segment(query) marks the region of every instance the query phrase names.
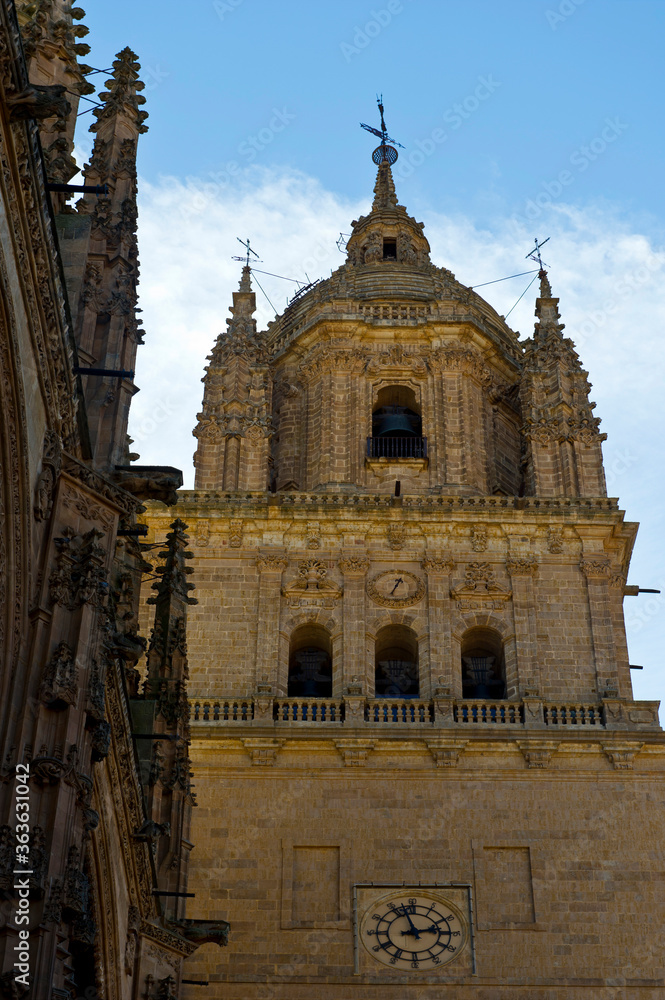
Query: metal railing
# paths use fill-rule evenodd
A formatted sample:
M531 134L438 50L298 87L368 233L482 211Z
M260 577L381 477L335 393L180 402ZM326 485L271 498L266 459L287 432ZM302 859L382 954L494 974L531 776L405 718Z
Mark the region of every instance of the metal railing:
M427 455L427 438L423 436L385 437L367 437L367 458L410 459L425 459Z

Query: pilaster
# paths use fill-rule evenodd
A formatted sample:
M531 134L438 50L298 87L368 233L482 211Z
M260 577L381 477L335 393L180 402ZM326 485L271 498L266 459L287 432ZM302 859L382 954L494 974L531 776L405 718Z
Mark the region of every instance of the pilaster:
M266 551L260 553L256 561L259 572L259 592L257 614L257 637L254 678L254 691L258 690L260 684L274 684L277 680L280 611L281 601L281 579L288 562L282 550Z
M343 612L343 681L344 691L356 685L355 678L359 678L364 689L363 693L373 692L373 664L366 662L365 647L366 621L365 590L365 580L369 565L368 557L348 554L340 558L339 565L344 577Z
M425 685L421 683L421 697L430 697L436 688L448 688L455 697L461 697L462 692L460 672L453 660L452 645L452 603L450 594L451 584L451 573L454 565L451 555L443 553L439 554L432 553L422 560L421 564L427 575L429 648L430 654L429 676Z
M534 581L538 566L535 556L528 554L516 554L508 554L506 567L511 579L513 598L513 610L517 656L518 677L520 692L533 694L541 690L537 652L537 629ZM508 691L509 696L515 693Z
M618 691L618 678L616 664L616 656L608 590L610 571L610 561L606 556L589 554L582 557L580 561L580 569L586 579L586 584L589 614L592 636L597 690L600 696L609 691Z

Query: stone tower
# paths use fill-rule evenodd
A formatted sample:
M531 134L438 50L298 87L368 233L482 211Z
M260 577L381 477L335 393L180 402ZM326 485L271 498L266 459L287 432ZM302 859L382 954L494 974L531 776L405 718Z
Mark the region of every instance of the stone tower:
M189 527L198 605L190 611L191 752L198 798L189 876L198 917L231 921L229 948L187 960L187 978L209 981L211 995L227 1000L380 997L553 1000L661 997L665 988L665 897L661 888L663 819L654 789L665 768L665 743L655 703L633 700L622 609L635 528L606 494L599 432L586 374L563 328L547 274L542 270L533 339L521 340L491 306L433 262L423 229L397 201L390 165L380 162L371 212L354 222L345 264L293 302L262 334L255 329L249 271L245 268L229 325L212 350L197 429L196 490L178 494ZM168 519L152 504L146 517L152 541L163 538Z

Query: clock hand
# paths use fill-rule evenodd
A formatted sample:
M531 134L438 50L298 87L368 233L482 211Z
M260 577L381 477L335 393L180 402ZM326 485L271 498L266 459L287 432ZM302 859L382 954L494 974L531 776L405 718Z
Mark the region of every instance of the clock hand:
M395 591L399 585L399 584L403 583L403 582L402 578L397 578L395 584L391 592L391 596Z
M402 906L402 910L403 914L407 919L410 925L411 929L410 931L403 931L402 934L404 935L409 934L413 934L417 940L420 936L419 930L415 927L407 910L406 906Z

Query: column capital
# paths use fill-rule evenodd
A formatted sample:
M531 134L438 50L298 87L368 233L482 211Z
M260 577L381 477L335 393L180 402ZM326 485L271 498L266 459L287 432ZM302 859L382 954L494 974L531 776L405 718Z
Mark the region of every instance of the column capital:
M276 553L263 552L256 558L256 563L261 573L277 573L281 574L288 566L288 561L283 553L275 552Z
M340 569L346 577L364 577L369 569L370 562L368 557L364 556L350 556L344 556L340 559L338 564Z
M610 559L606 557L601 557L591 558L582 556L579 565L582 572L588 578L607 578L610 574Z
M443 575L451 572L455 565L454 560L449 553L433 553L424 557L421 561L422 568L429 574L439 574Z
M534 555L517 556L509 555L506 560L506 568L511 577L518 576L535 576L538 568L538 561Z

